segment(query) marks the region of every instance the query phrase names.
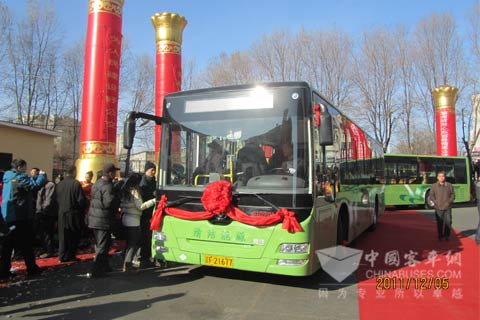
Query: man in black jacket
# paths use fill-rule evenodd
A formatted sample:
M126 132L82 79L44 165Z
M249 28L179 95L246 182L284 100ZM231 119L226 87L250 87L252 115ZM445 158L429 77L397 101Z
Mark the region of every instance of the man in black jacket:
M84 213L86 201L81 185L75 178L76 174L76 167L72 165L65 173L64 179L58 183L56 190L56 195L58 206L58 220L59 242L59 261L62 262L77 261L76 254L77 249L84 223Z
M93 231L96 243L95 250L95 255L93 268L91 274L92 277L97 277L104 276L106 272L111 271L108 261L108 253L111 243L111 231L112 223L119 206L119 200L114 190L113 180L116 175L116 171L120 169L115 167L113 163L106 163L103 167L101 178L97 180L92 189L90 210L88 216L88 225Z
M143 211L141 218L140 224L141 230L141 238L140 255L139 259L140 263L140 268L144 268L148 267L153 266L153 262L151 260L151 252L152 232L150 229L150 220L152 217L153 210L154 209L150 208ZM151 199L155 197L156 184L155 173L156 167L152 162L148 161L145 166L145 172L139 185L141 193L142 199Z

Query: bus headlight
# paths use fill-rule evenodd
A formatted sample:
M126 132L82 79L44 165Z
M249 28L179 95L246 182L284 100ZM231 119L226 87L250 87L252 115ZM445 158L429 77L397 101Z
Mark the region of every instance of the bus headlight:
M308 249L308 243L285 243L281 245L280 250L281 253L307 253Z
M157 241L166 241L167 239L167 237L165 233L163 232L156 232L154 235L154 239Z
M297 266L304 265L306 261L307 260L302 259L279 259L277 262L278 265L283 266Z

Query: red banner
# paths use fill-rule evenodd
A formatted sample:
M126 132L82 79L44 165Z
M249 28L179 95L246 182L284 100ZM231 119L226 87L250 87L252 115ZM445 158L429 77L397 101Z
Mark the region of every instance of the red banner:
M436 108L436 131L437 151L437 155L444 156L457 156L456 124L455 114L454 109L450 108Z

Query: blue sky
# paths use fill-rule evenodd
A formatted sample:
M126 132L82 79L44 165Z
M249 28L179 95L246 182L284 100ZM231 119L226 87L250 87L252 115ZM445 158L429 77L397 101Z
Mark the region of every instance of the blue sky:
M211 59L223 52L229 53L246 49L263 35L279 29L285 29L294 32L303 27L309 30L321 30L335 27L343 30L356 37L363 31L378 25L394 26L400 24L412 27L418 22L419 18L428 16L433 12L450 12L456 19L459 29L463 33L466 26L465 18L469 8L475 4L476 0L407 0L401 1L379 0L335 0L331 1L319 0L315 1L287 0L162 0L125 0L123 15L123 33L135 53L148 53L155 54L154 31L149 18L157 12L174 12L186 17L188 24L184 31L183 48L183 59L194 59L199 66L203 66ZM88 0L53 0L63 30L66 44L82 39L86 31ZM27 0L7 0L6 3L16 16L22 16ZM40 0L41 4L47 0Z

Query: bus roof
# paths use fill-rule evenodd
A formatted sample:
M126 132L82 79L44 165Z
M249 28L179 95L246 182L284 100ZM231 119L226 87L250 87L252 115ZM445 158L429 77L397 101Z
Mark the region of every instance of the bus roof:
M244 89L254 88L258 86L269 87L299 87L312 88L307 82L301 81L296 82L259 82L247 84L216 87L197 89L185 91L174 92L167 95L164 97L179 97L192 94L198 94L207 92L218 91L226 91Z
M165 98L169 98L182 97L186 96L211 92L222 92L234 90L240 90L254 88L259 86L275 88L286 87L302 87L310 90L321 97L329 106L333 108L346 119L356 125L360 129L361 129L370 141L378 147L383 149L380 143L369 134L363 127L358 125L355 121L353 121L348 117L336 106L320 93L311 86L308 82L302 81L287 81L283 82L256 82L247 84L235 85L216 87L206 88L175 92L165 95Z

